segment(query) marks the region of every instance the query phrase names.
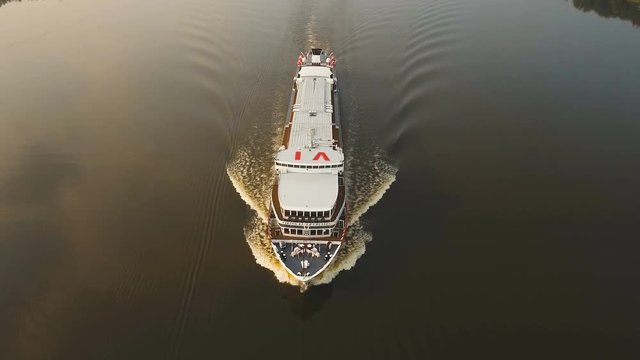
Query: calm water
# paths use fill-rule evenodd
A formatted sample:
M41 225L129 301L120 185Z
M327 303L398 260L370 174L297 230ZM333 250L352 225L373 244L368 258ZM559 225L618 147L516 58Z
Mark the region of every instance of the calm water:
M305 359L550 358L640 359L640 245L640 3L624 0L440 0L406 1L374 0L226 0L154 1L44 0L0 3L0 359ZM278 267L267 246L262 222L271 176L271 158L287 106L296 53L313 45L328 48L338 54L338 72L349 165L350 202L356 216L345 251L322 279L303 294Z

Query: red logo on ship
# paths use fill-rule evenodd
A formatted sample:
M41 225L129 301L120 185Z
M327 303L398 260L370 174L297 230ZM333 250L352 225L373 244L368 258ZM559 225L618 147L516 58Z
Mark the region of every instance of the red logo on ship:
M321 159L321 158L325 161L330 161L330 159L326 153L324 152L318 152L313 159L315 161L317 161ZM295 154L295 160L301 160L301 151L296 151Z

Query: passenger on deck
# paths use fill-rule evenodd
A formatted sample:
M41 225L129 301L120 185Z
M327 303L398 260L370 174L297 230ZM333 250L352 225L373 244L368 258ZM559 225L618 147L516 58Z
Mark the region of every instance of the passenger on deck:
M303 248L297 247L291 252L291 256L294 257L304 252Z

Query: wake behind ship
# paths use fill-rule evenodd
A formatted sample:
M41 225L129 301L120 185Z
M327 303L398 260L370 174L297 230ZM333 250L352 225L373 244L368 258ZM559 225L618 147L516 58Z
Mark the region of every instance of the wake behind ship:
M315 48L305 55L298 56L298 70L294 79L292 94L285 124L282 144L277 153L275 161L276 176L272 192L269 227L273 248L279 259L289 273L302 282L307 282L322 272L335 257L343 242L347 228L346 188L344 177L345 169L341 128L339 116L337 80L334 74L336 59L321 49Z

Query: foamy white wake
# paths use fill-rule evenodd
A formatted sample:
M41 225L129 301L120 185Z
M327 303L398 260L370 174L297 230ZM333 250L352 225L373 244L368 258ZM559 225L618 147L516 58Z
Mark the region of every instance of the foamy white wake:
M365 157L347 155L346 163L347 167L346 180L348 192L347 197L350 206L349 215L349 224L354 225L365 212L371 207L377 203L395 180L397 171L395 167L388 162L379 149L374 149L374 153L367 153Z
M266 168L259 160L251 156L245 149L240 149L236 157L227 168L227 173L233 185L240 196L257 214L263 223L269 220L269 206L271 189L274 179L274 172L273 167Z
M258 264L272 271L280 282L286 283L297 286L303 285L292 276L282 267L272 249L266 223L269 215L268 211L274 174L272 164L273 152L256 157L257 153L261 153L255 149L245 148L239 150L227 169L228 174L234 186L242 198L256 213L246 224L244 231L247 242ZM326 284L333 280L341 271L351 269L365 252L367 243L372 240L372 234L366 231L359 220L360 216L381 199L385 192L395 180L396 169L381 157L368 158L366 163L356 158L346 160L352 163L350 171L357 175L348 177L347 181L350 212L350 226L344 243L333 263L323 272L313 279L310 285Z
M232 183L241 197L256 213L249 220L244 229L246 240L258 264L272 271L280 282L302 287L303 285L287 272L281 265L272 249L266 223L268 219L274 173L273 160L281 139L281 128L273 125L268 129L263 129L248 137L248 141L238 148L228 165L227 172ZM389 163L380 149L374 147L366 150L354 148L348 149L346 163L347 179L347 197L349 209L349 229L344 242L336 258L328 268L311 281L311 285L326 284L333 280L341 271L351 269L365 252L367 243L372 240L372 234L366 231L359 220L365 212L379 201L395 180L397 169ZM274 114L274 118L280 118L278 114Z

